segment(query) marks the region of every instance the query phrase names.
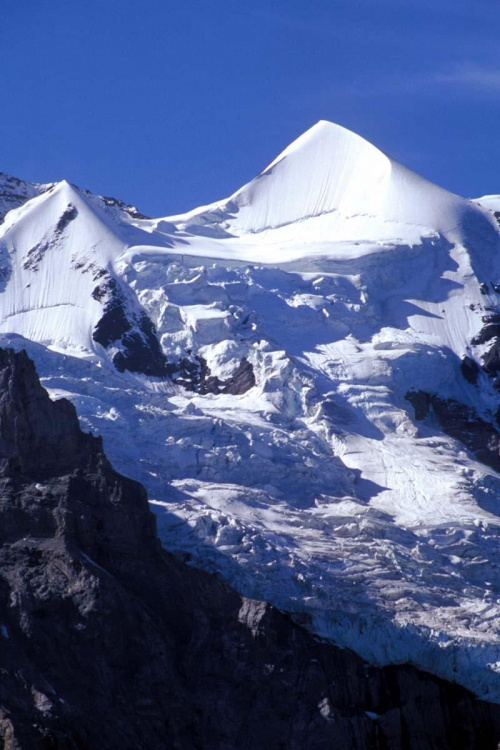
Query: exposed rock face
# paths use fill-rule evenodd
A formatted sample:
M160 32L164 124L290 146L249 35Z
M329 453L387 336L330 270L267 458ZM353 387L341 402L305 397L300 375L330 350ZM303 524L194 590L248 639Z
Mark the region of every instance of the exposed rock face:
M7 213L11 210L17 208L27 202L31 198L47 191L53 186L49 184L44 185L29 183L4 173L0 171L0 224L2 223Z
M184 358L177 365L172 366L172 370L179 373L173 381L183 386L189 391L196 391L203 395L210 393L215 394L226 393L234 395L242 395L255 385L255 377L252 364L247 359L243 358L231 377L226 380L220 380L217 376L213 376L204 358L198 355L192 360Z
M107 349L111 347L118 349L113 356L113 362L118 371L140 372L153 377L166 377L169 371L166 358L161 349L153 324L144 311L136 309L127 297L128 290L118 284L117 280L107 274L94 290L93 295L96 300L104 301L104 313L93 331L93 339Z
M71 203L67 207L60 217L50 238L44 238L36 245L31 248L28 252L23 266L25 270L29 270L38 271L44 256L51 248L59 249L63 233L68 226L78 215L78 211Z
M480 372L480 368L474 360L468 356L465 356L462 361L460 366L461 372L464 378L470 383L474 385L477 383L479 376Z
M483 368L490 376L495 376L500 368L500 313L493 313L482 317L482 322L485 324L477 336L472 339L471 344L476 345L490 343L490 348L483 357Z
M264 603L244 599L208 574L189 568L160 549L143 487L115 473L104 455L100 440L80 431L74 407L67 401L52 402L39 384L33 365L25 354L0 349L0 735L7 750L139 749L174 748L181 750L284 750L436 748L494 750L500 738L500 707L478 701L465 690L403 665L377 670L350 652L318 641L284 615Z
M235 395L243 394L256 384L252 364L243 358L231 378L224 380L212 375L205 359L198 355L193 358L185 357L176 362L168 362L159 342L154 325L141 307L131 299L130 291L105 271L98 279L99 283L93 291L93 298L103 303L104 311L93 332L93 339L107 349L113 351L112 358L113 363L119 372L130 371L161 378L171 377L174 381L190 391L196 391L203 395L209 393L217 394L224 393Z
M474 409L453 399L443 399L437 396L421 391L413 391L406 394L406 398L412 403L415 411L415 417L418 421L425 419L431 409L445 433L463 443L476 457L480 461L500 472L500 433L494 425L480 418Z
M103 305L103 313L93 330L93 340L108 350L114 365L119 372L129 371L163 379L168 377L189 391L195 391L203 395L226 393L234 395L243 394L255 385L255 377L252 364L243 357L231 377L223 380L212 374L206 360L198 354L192 355L191 349L186 349L186 355L174 361L168 360L159 341L155 325L131 290L105 269L93 269L97 284L92 292L92 297Z
M115 207L122 211L126 212L133 218L142 220L146 219L150 219L150 217L138 211L136 207L125 203L121 200L114 198L115 197L102 196L102 200L105 205ZM88 194L93 195L88 191L84 191Z

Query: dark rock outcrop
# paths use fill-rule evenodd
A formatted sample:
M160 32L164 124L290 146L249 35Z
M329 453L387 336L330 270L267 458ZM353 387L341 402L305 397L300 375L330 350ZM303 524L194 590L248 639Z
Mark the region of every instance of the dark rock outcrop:
M475 385L478 380L480 372L480 368L474 360L468 356L465 356L462 360L460 367L461 372L464 378L471 384Z
M482 322L485 324L478 334L471 341L471 345L480 345L490 343L490 349L482 356L483 367L486 373L492 377L496 376L500 368L500 314L496 312L482 317Z
M492 314L489 314L482 317L483 327L476 336L472 339L471 344L476 345L486 343L500 335L500 316L497 312Z
M255 377L252 364L247 359L243 358L231 377L226 380L221 380L216 376L212 375L206 361L203 357L196 355L194 361L187 358L182 359L177 365L171 368L177 372L173 380L183 386L189 391L195 391L203 395L227 393L233 395L242 395L255 385Z
M33 197L48 191L53 187L51 184L44 185L29 183L7 174L0 172L0 225L8 212L21 206Z
M50 249L60 249L60 241L65 230L68 226L78 215L78 210L70 202L60 217L53 231L49 237L45 236L40 242L31 248L26 255L26 259L22 266L26 270L38 271L43 258Z
M483 366L485 371L490 375L494 377L497 376L500 370L500 336L493 343L491 347L488 351L483 357Z
M112 360L114 365L119 372L128 371L161 378L171 377L173 381L189 390L198 392L203 395L225 393L236 395L243 394L256 384L252 364L243 358L232 377L224 381L212 375L205 359L199 355L184 357L176 362L169 362L162 349L153 323L128 288L104 271L98 278L99 282L92 292L92 297L103 304L103 314L93 330L93 339L106 349L113 349Z
M446 399L421 391L411 391L406 394L406 398L414 408L416 421L424 420L431 411L437 419L442 430L451 437L458 440L476 456L477 460L489 466L497 471L500 471L500 432L493 424L482 419L473 408L453 399Z
M137 302L127 298L129 291L106 273L105 277L93 291L93 298L104 303L104 311L93 332L93 339L107 349L112 346L119 349L114 355L112 361L119 372L127 370L155 377L166 377L169 372L166 358L162 350L153 324L144 311L139 307Z
M183 750L361 750L413 749L494 750L500 738L500 707L481 702L465 690L406 666L375 669L350 652L322 642L267 604L242 598L213 577L187 566L161 550L143 487L115 473L104 455L100 439L81 433L73 406L65 400L52 402L40 385L28 355L0 349L0 737L6 750L178 749Z
M428 415L432 402L432 396L426 392L422 391L410 391L406 393L405 398L412 404L415 414L415 418L418 422L424 420Z
M221 392L235 395L239 395L244 393L250 389L255 385L255 377L252 364L247 359L243 359L231 378L227 381L223 381Z
M125 204L122 200L107 196L102 196L101 199L106 206L118 208L119 210L123 211L133 218L141 220L147 220L152 218L140 212L136 207L129 204ZM92 193L89 191L84 191L87 193L92 196Z

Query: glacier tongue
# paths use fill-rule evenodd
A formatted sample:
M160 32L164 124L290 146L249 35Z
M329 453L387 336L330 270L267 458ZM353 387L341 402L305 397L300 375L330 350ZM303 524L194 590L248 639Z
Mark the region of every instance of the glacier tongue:
M437 395L475 413L495 432L499 398L493 378L478 368L476 382L463 376L462 359L478 363L492 341L482 334L486 318L498 310L500 240L491 202L471 202L440 189L394 162L360 137L323 121L295 141L258 177L228 199L180 216L149 220L117 202L93 196L64 182L12 206L0 228L0 343L27 349L51 394L72 398L84 426L103 435L106 451L118 470L146 484L164 545L204 567L218 572L246 595L267 600L288 611L313 630L380 663L409 660L440 675L460 681L488 699L500 701L500 573L495 562L499 549L500 476L444 430L432 408L422 422L405 396L410 392ZM156 356L157 377L150 377L151 352Z

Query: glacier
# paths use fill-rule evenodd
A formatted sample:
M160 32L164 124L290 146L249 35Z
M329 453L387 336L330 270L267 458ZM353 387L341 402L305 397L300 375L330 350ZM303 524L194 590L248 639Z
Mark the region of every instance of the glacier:
M105 450L117 470L146 485L163 545L189 562L223 577L242 594L273 603L320 637L350 648L375 664L411 662L435 674L459 682L487 700L500 702L500 479L493 446L489 465L472 445L445 430L432 405L422 418L409 394L427 394L460 407L497 435L500 399L494 367L481 366L494 347L500 300L500 234L497 219L498 195L468 200L442 189L400 165L360 137L333 123L320 122L284 150L261 174L230 197L181 215L149 219L123 203L93 195L66 182L36 186L0 174L0 345L28 350L51 396L72 399L84 429L103 436ZM464 362L471 363L473 377L464 377Z

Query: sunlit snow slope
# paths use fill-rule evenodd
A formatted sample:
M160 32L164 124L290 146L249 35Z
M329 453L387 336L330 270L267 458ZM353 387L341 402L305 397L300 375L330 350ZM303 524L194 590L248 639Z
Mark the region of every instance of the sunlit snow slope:
M0 343L29 350L51 394L71 397L85 426L103 435L106 449L117 469L145 483L165 545L202 567L218 572L244 593L273 602L319 634L352 648L375 662L407 661L463 683L483 696L500 702L500 495L497 373L500 368L500 241L493 197L472 202L443 190L405 169L354 133L322 121L287 148L264 172L229 198L174 218L146 219L117 201L95 197L68 184L24 187L0 176L0 194L9 210L0 229Z

